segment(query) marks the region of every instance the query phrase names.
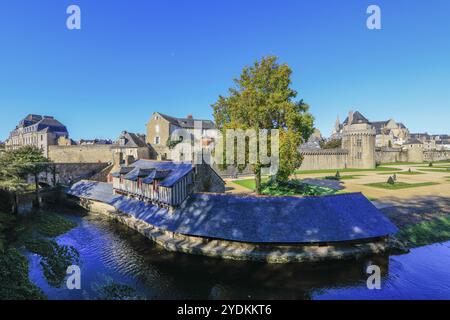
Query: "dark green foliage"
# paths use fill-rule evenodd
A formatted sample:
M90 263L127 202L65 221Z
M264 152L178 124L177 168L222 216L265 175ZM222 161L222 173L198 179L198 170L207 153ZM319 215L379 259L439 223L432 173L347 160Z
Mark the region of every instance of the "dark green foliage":
M431 167L433 167L433 163L431 161L428 166Z
M76 249L70 246L60 246L54 240L40 239L30 239L25 241L25 245L26 249L42 257L41 264L46 278L50 285L57 287L61 286L66 276L66 270L71 265L79 263L79 254Z
M435 219L431 221L426 221L406 228L401 230L397 235L400 240L404 242L410 247L417 247L439 242L444 242L450 240L450 216L446 216Z
M340 180L341 176L339 171L337 171L335 175L335 178L339 180Z
M136 296L135 289L129 286L115 283L111 283L100 287L96 290L99 294L101 300L136 300L140 298Z
M303 183L298 180L290 180L286 182L274 180L270 180L262 185L262 194L267 195L275 195L279 196L294 195L315 196L335 194L337 192L330 188L316 186Z
M341 148L342 146L342 139L332 139L334 140L325 141L321 141L320 143L320 147L323 149L332 149Z
M393 176L390 176L387 181L388 184L393 185L395 184L395 178L394 180Z
M39 212L32 217L32 223L38 232L44 236L51 237L55 237L65 233L69 231L76 226L76 224L57 214L49 212Z
M279 130L279 166L277 174L277 180L288 180L290 175L301 165L302 159L298 152L299 145L308 139L313 132L313 118L309 111L309 106L301 100L296 102L297 92L291 88L291 81L292 69L286 64L279 64L276 57L270 56L255 62L252 66L244 68L239 78L235 80L235 87L230 88L228 97L219 96L218 100L213 106L216 125L226 139L226 129L254 130L257 134L258 146L261 142L258 133L262 130L268 130L275 129ZM250 163L255 175L255 192L261 194L261 169L268 165L261 161L259 155L255 155L255 163ZM245 157L249 159L248 140ZM221 142L226 145L225 141Z
M181 138L178 140L172 140L169 138L166 143L167 147L172 150L173 149L180 143L184 140Z
M0 253L0 300L40 300L45 299L45 297L40 289L30 282L28 275L29 271L27 259L14 248L8 248L2 253Z

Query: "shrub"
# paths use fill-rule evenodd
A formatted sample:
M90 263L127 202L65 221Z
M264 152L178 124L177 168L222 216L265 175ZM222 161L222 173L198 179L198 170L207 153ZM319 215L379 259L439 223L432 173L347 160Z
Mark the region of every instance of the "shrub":
M395 184L395 181L393 177L391 176L390 176L387 181L387 183L392 185Z
M432 167L433 165L433 163L431 161L429 164L429 167Z
M341 176L340 177L340 173L338 170L335 175L335 178L338 180L340 180Z

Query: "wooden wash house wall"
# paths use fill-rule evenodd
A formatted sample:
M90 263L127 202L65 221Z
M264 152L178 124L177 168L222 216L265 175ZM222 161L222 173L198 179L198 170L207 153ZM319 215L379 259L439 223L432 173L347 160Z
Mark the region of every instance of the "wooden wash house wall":
M180 179L171 187L166 187L159 185L159 181L155 181L149 185L142 182L143 178L138 178L138 181L133 181L122 178L113 177L112 181L113 183L113 188L118 191L134 196L142 197L148 200L171 206L178 206L193 192L193 173L192 171Z

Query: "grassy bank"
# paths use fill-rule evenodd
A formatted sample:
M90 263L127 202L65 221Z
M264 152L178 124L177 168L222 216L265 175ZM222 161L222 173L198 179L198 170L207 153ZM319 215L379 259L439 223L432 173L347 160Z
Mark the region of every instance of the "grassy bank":
M403 229L397 234L397 238L406 244L407 246L412 248L431 244L435 243L444 242L450 240L450 216L445 216L429 221L422 222L418 224Z

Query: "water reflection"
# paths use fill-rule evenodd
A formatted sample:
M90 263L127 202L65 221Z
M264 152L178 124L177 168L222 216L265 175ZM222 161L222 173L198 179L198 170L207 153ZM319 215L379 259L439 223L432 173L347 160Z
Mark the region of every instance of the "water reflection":
M139 297L150 299L279 299L360 298L380 297L366 288L366 280L368 276L365 271L368 265L373 264L380 266L383 274L383 284L396 283L396 277L402 277L402 268L408 268L409 264L399 263L397 257L379 256L358 260L340 261L312 264L289 264L273 265L251 262L229 261L167 252L135 232L117 223L112 222L99 215L91 214L83 217L69 216L77 221L79 226L58 239L58 243L72 245L80 252L82 276L82 291L75 291L53 288L48 285L42 275L37 257L30 255L31 265L30 276L44 291L50 299L99 299L98 287L110 283L121 283L134 287ZM394 270L388 263L395 264ZM445 286L444 291L450 292ZM413 266L415 261L409 261Z

